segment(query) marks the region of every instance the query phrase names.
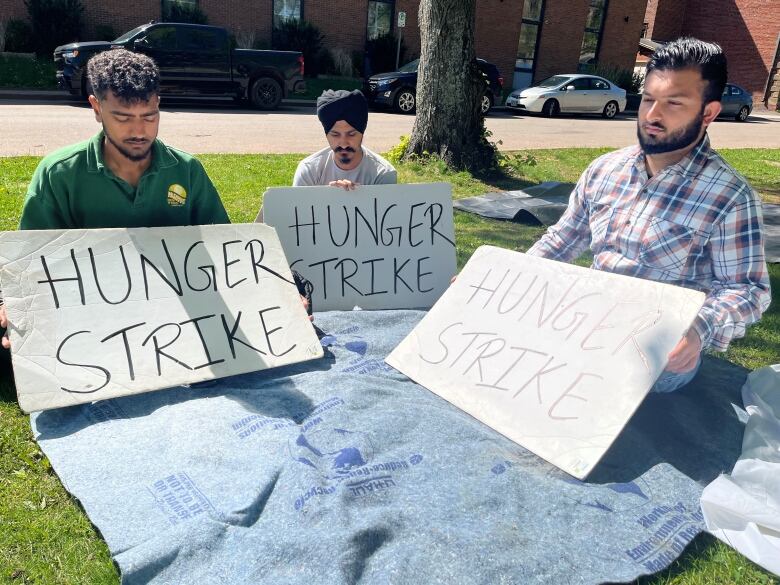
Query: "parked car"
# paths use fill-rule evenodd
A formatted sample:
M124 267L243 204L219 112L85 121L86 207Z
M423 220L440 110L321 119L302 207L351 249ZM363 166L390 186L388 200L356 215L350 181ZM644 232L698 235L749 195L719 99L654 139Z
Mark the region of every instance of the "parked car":
M262 109L275 109L284 97L292 93L305 92L303 55L299 52L232 49L227 31L221 27L176 23L150 23L138 27L110 42L96 42L74 43L57 47L53 53L59 86L75 95L88 96L91 92L86 74L86 63L95 54L113 48L122 48L146 54L155 60L160 70L160 93L164 96L202 96L215 97L231 96L240 100L247 99L256 107Z
M371 105L390 106L397 112L407 114L415 113L416 104L417 73L420 59L409 62L396 71L383 73L369 77L364 83L363 92ZM496 66L482 59L477 59L477 63L485 78L486 88L481 103L482 114L486 114L500 98L502 93L504 80Z
M753 104L752 95L743 88L734 84L728 83L723 92L721 99L722 110L720 116L726 116L733 117L738 121L744 122L749 116L753 108Z
M606 118L613 118L626 107L626 91L604 78L585 74L563 74L550 77L529 88L513 91L508 97L506 103L508 107L531 112L540 112L546 116L553 117L561 113L600 113Z

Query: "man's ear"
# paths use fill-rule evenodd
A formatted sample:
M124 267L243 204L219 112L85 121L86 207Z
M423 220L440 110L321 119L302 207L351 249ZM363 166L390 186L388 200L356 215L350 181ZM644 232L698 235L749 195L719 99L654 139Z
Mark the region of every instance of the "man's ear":
M720 101L710 101L705 105L703 113L703 122L705 127L712 123L717 117L720 113L722 109L722 105Z
M88 100L95 114L96 121L99 123L102 123L100 108L100 103L94 95L89 95Z

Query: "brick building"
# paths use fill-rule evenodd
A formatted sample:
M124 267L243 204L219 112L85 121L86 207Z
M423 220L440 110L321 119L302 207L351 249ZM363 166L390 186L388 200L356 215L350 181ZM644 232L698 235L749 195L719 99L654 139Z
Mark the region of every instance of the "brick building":
M665 42L681 36L691 36L719 43L723 48L728 60L730 81L742 86L753 94L754 103L762 102L772 108L777 108L780 87L780 0L649 0L645 16L645 29L642 36L657 42Z
M574 72L582 64L596 61L628 69L633 67L637 44L640 37L647 0L478 0L476 18L476 46L478 56L496 64L509 86L524 87L555 73ZM420 0L349 0L336 4L322 0L137 0L130 2L115 0L83 0L85 28L82 40L94 40L99 27L109 26L118 34L161 16L163 3L173 1L195 4L208 16L209 23L225 27L236 33L253 33L256 39L269 45L274 19L299 18L315 24L324 35L326 47L332 50L339 48L350 52L363 50L367 39L385 32L397 34L397 16L400 11L406 13L406 25L401 32L410 55L418 54L420 45L417 17ZM0 19L27 18L24 0L0 0Z

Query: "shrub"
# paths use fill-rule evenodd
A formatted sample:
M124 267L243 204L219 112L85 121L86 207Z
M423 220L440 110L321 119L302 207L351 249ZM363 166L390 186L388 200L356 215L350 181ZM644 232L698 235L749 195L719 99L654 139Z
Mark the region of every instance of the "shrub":
M109 25L97 25L95 28L95 40L100 41L112 41L118 37L113 27Z
M19 19L11 19L6 23L5 38L5 50L10 52L29 53L35 50L32 39L33 39L32 27L26 21Z
M596 64L590 64L586 67L584 72L590 74L599 76L605 78L624 90L628 93L635 94L640 92L643 80L642 76L636 73L631 69L623 69L611 65L594 63Z
M162 22L175 22L197 24L208 24L208 18L204 12L196 5L186 4L173 1L169 2L165 2L163 6L162 17Z
M324 51L322 46L324 37L318 28L312 24L303 20L288 19L283 21L272 31L272 48L279 50L289 50L302 52L304 57L306 74L310 76L315 76L327 69L330 56L328 52Z
M398 48L398 41L396 37L390 33L387 33L367 42L367 55L369 59L369 65L363 64L365 69L364 74L366 77L372 74L393 71L396 69L396 55ZM402 39L400 50L399 66L407 62L406 55L407 49Z
M352 77L354 74L354 69L351 55L345 49L335 49L331 51L331 57L333 65L333 73L340 76L347 77Z
M78 40L82 29L83 21L83 6L80 0L24 0L30 19L35 52L40 56L50 57L55 47Z

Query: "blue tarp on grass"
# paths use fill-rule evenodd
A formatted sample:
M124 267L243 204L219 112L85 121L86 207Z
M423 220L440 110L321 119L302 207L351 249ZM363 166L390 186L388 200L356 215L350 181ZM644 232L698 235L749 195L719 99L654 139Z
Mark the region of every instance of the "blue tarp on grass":
M424 315L415 311L319 313L315 322L329 334L321 341L329 350L323 360L223 380L209 388L178 388L39 413L31 418L35 435L67 490L78 498L108 544L127 584L335 583L486 583L591 583L628 581L666 567L704 527L698 503L703 486L734 464L740 452L743 428L734 410L746 372L718 359L706 360L695 382L680 393L649 396L586 483L563 473L385 365L383 359Z

